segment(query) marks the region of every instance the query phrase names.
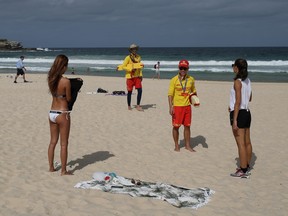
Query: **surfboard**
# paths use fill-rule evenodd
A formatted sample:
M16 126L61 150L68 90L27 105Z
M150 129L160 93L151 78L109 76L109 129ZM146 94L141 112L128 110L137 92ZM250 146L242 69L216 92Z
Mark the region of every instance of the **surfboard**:
M126 67L128 71L132 71L134 69L140 69L144 67L144 64L140 62L141 63L138 63L128 64ZM125 70L123 68L123 65L118 65L117 67L117 71Z

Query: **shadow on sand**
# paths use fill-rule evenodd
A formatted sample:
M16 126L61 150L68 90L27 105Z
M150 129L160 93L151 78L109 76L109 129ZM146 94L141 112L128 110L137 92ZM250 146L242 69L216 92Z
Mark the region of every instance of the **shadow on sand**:
M89 154L85 155L81 158L79 158L75 160L70 161L67 165L71 167L75 166L73 170L70 170L73 172L77 170L80 170L86 166L90 164L92 164L98 161L102 161L106 160L111 157L113 157L116 155L111 154L107 151L99 151Z
M198 136L191 138L190 139L190 144L192 149L193 147L193 149L199 145L201 144L203 148L208 148L208 144L206 142L206 138L201 135L198 135ZM180 146L179 144L180 148L186 147L185 146L185 140L183 139L184 140L180 140Z
M252 154L251 160L249 165L252 170L255 165L255 163L257 159L257 157L253 151ZM240 161L239 157L237 157L235 158L236 164L237 165L235 166L240 167Z
M154 109L156 108L156 104L148 104L144 105L139 105L141 106L143 110L147 110L151 108L155 108Z

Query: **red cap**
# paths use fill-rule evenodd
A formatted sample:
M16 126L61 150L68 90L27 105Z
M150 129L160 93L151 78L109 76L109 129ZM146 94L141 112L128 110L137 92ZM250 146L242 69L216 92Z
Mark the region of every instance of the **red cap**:
M189 67L189 62L186 60L182 60L179 62L179 66L178 67L190 68Z

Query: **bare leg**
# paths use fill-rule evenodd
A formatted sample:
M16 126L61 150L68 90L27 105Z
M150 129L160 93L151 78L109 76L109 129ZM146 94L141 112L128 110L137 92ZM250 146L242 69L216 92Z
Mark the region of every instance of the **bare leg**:
M15 78L14 82L17 82L17 79L19 75L16 75Z
M192 152L196 152L195 151L192 147L191 149L190 142L191 133L190 130L190 126L184 126L184 131L185 147L186 149Z
M60 151L61 165L61 175L71 175L72 173L67 171L66 168L67 164L68 152L68 142L70 130L70 116L66 114L62 114L58 116L57 121L58 123L59 121L60 137L60 143L61 147ZM68 116L68 121L67 119Z
M175 145L175 149L174 150L178 152L180 151L179 142L178 144L179 136L179 127L173 127L172 132L173 138Z
M240 167L244 169L245 168L247 168L248 161L247 158L247 153L245 143L245 129L244 129L241 128L236 131L233 130L233 133L237 144L239 157L240 161Z
M50 130L50 143L48 149L48 155L49 171L52 172L56 171L54 167L54 154L55 148L57 144L59 136L59 129L57 124L53 123L49 120Z
M252 157L252 146L250 136L250 129L248 128L246 129L245 130L245 143L246 151L247 161L247 165L249 165Z

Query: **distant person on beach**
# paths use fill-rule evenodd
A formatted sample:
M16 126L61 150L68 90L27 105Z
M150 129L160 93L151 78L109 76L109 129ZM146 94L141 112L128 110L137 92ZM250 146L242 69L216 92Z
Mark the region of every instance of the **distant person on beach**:
M139 48L136 44L131 44L129 48L129 50L130 54L125 58L123 64L123 68L126 72L126 82L127 92L128 90L127 98L128 110L132 110L131 103L132 94L133 88L137 89L137 102L136 109L139 111L143 111L143 110L140 105L141 100L142 96L142 80L143 76L142 73L142 69L132 69L132 71L127 68L127 64L140 63L141 61L141 57L137 52Z
M230 92L230 103L229 107L230 117L230 123L232 127L233 134L237 145L240 163L240 167L236 169L236 172L231 174L231 176L236 177L247 178L249 174L250 167L249 165L251 160L252 154L252 146L250 136L251 114L248 105L252 98L251 82L248 76L248 65L246 59L237 59L232 66L233 70L235 74L234 80L234 84Z
M23 63L24 59L24 56L20 56L20 58L17 62L16 64L17 72L16 76L15 77L14 83L17 83L17 79L19 75L22 75L23 77L24 82L28 82L25 78L25 74L26 68L25 68Z
M159 80L160 78L160 63L158 60L157 64L154 65L155 73L154 77L153 78L153 79L157 77Z
M72 70L71 74L75 74L75 70L74 67L71 68Z
M72 175L72 173L66 170L67 161L68 153L68 143L70 128L70 112L68 108L68 103L71 99L71 86L70 82L68 78L63 77L63 75L66 71L68 67L68 57L64 55L58 55L55 60L48 74L48 84L50 92L52 96L52 102L51 109L49 113L49 117L50 133L51 137L50 142L48 149L48 153L49 171L52 172L56 171L53 164L54 160L54 152L60 135L60 141L61 149L60 147L61 169L61 175Z
M197 95L197 91L196 91L194 78L188 74L189 66L189 62L186 60L181 60L178 66L179 70L178 74L171 79L169 87L168 94L169 112L172 117L172 123L173 127L172 132L173 138L175 145L175 151L180 152L179 139L179 129L181 125L184 125L184 132L185 148L191 152L195 152L190 145L190 141L191 133L190 129L192 118L192 112L191 108L190 95L195 94Z

